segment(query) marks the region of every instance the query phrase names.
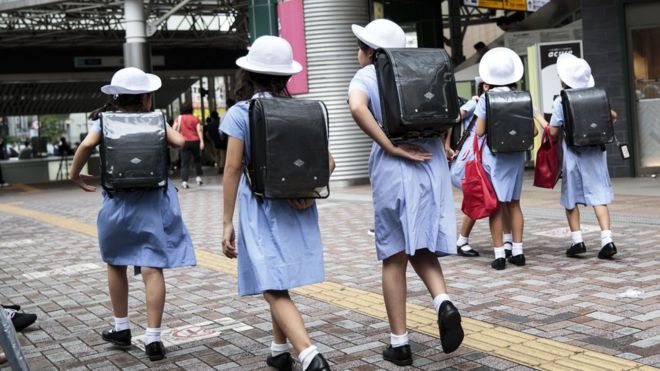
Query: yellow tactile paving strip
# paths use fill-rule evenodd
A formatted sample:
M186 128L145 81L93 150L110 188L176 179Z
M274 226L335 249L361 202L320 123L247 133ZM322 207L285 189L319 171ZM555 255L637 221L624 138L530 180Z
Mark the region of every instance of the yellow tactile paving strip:
M10 189L18 189L24 192L29 193L41 192L42 190L33 186L26 184L20 183L16 183L18 184L13 184L7 188Z
M653 367L559 342L534 336L521 332L464 317L462 322L465 333L464 345L473 349L500 357L524 365L543 370L574 370L578 371L603 370L658 370ZM353 288L351 288L331 281L290 290L294 293L382 320L387 321L385 309L382 295ZM12 204L0 204L0 211L38 221L91 236L97 236L95 225L80 222L57 215L28 209ZM411 329L432 336L438 336L435 311L430 308L409 304L407 308L407 326ZM205 250L196 250L198 266L236 276L237 270L235 261Z

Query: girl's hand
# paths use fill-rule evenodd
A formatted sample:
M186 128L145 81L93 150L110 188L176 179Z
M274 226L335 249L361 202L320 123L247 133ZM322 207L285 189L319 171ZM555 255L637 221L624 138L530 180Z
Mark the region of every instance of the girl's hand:
M408 143L401 143L392 148L388 153L393 156L397 156L411 161L419 162L423 162L431 159L432 155L431 153L424 150L420 147L416 145Z
M205 146L204 142L200 142L200 151L203 151L205 147Z
M71 175L71 180L75 183L86 192L94 192L96 191L96 187L88 184L84 181L89 180L97 179L97 177L86 174L79 174L76 176Z
M289 199L288 202L291 207L295 209L302 210L307 208L311 206L315 203L315 199Z
M235 233L233 223L228 223L224 225L223 231L222 246L223 254L228 258L232 259L237 257L236 245L235 238Z
M539 110L535 109L534 110L534 118L538 121L540 125L544 128L547 126L547 121L546 121L544 116Z
M618 115L614 110L611 110L611 114L612 122L615 123L617 121Z
M449 161L453 160L456 155L456 153L453 149L449 147L445 147L446 156Z

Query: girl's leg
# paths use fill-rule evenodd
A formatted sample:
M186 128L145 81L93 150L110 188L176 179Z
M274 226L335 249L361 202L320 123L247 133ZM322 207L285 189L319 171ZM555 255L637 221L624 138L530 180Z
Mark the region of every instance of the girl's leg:
M383 294L391 331L395 335L402 335L406 333L406 293L407 289L406 276L406 270L408 261L408 257L404 252L400 252L384 260L382 270L382 282Z
M284 343L288 337L296 351L300 352L311 346L311 341L305 328L303 320L297 308L291 299L288 291L284 290L278 291L271 290L264 292L264 297L270 307L273 320L273 335L276 340L285 340L281 343ZM279 339L275 338L276 335Z
M574 257L586 252L586 247L583 240L582 235L580 221L580 214L579 209L577 205L572 209L566 209L566 213L567 219L571 233L571 245L566 251L566 255L570 257Z
M477 221L467 216L464 216L460 230L460 235L469 238L469 237L474 226L476 222Z
M503 211L502 222L503 220L503 242L505 249L506 257L510 257L512 254L513 238L512 234L511 219L511 214L508 208L504 208Z
M191 156L190 142L185 142L184 146L180 151L181 167L181 178L182 182L188 182L189 176L189 163Z
M286 344L287 342L287 338L285 334L277 322L277 321L271 310L272 325L273 339L273 343L278 344Z
M610 258L617 253L617 249L613 242L610 221L609 209L608 209L607 205L598 205L593 207L601 229L601 249L598 255L599 258L604 259Z
M166 291L163 273L162 269L158 268L152 268L142 267L141 272L145 286L146 294L147 314L148 328L160 328L164 309Z
M523 241L524 219L519 200L512 200L508 205L508 212L509 222L514 243L522 243ZM505 227L508 222L504 222Z
M505 256L505 249L503 245L503 225L504 209L509 206L505 203L500 202L497 211L489 217L489 222L494 250L495 259L491 263L491 267L497 270L505 269L506 265Z
M609 230L611 229L610 221L610 217L609 210L607 205L597 205L593 206L599 225L602 231Z
M433 298L437 297L438 295L447 293L445 282L441 266L435 254L426 249L421 250L417 250L414 256L408 257L412 266L417 274L422 280Z
M128 315L128 281L126 273L126 266L117 266L108 264L108 282L109 290L114 316L118 318L126 318Z
M467 216L464 216L460 230L459 236L456 243L457 247L457 251L459 255L471 257L475 257L479 256L479 252L473 249L472 248L469 243L469 237L474 226L477 221L472 219Z

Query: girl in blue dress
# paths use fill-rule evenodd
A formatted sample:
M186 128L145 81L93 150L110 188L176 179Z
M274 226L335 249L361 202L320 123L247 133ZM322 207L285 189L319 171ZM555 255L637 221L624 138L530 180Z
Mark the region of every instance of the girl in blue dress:
M250 159L249 100L254 97L289 96L285 86L290 77L302 70L301 65L293 60L291 46L285 39L272 36L262 36L253 43L247 56L239 58L236 63L240 68L236 93L237 103L228 110L222 121L220 130L229 137L223 182L224 202L223 253L230 258L238 258L238 289L241 296L262 294L270 306L272 318L273 338L271 352L266 361L269 366L282 370L291 370L293 362L287 342L287 338L299 354L299 359L305 371L330 370L328 363L311 342L300 314L290 297L288 289L324 281L323 251L318 222L318 214L314 199L285 200L257 199L241 172ZM238 234L234 232L233 219L235 205L238 200L239 207ZM330 170L334 170L334 161L330 155Z
M601 249L597 257L607 259L612 257L617 253L617 249L612 239L609 210L607 205L613 201L613 192L607 165L607 154L600 146L588 147L570 147L562 140L563 156L561 198L560 203L565 208L569 226L571 231L571 245L566 251L566 256L575 257L586 252L586 248L582 236L578 204L593 207L601 229ZM595 84L590 67L586 61L571 54L562 54L557 61L557 68L563 89L594 87ZM550 122L550 134L556 138L564 124L564 115L561 97L557 97L553 103L552 114ZM537 111L536 118L543 126L549 125L541 113ZM616 121L616 113L612 111L612 120Z
M488 173L499 202L498 210L489 219L495 257L490 266L498 271L506 268L507 253L503 239L503 230L510 225L512 237L512 247L511 254L508 258L509 263L519 266L524 266L526 261L523 251L523 231L524 221L520 204L524 167L524 152L500 153L496 155L491 152L484 138L483 143L483 162L484 170ZM510 91L522 77L524 70L522 62L517 54L508 48L499 47L489 51L482 57L479 67L480 76L490 87L490 91ZM478 117L476 133L480 138L486 133L487 125L486 99L481 95L474 114ZM533 134L538 134L535 125ZM531 119L529 125L534 125Z
M193 266L196 262L191 239L182 219L177 194L172 182L169 180L166 192L160 189L139 191L116 192L110 197L105 191L97 222L99 243L103 261L108 264L108 281L115 325L112 329L103 331L102 338L106 341L125 348L131 345L131 334L128 316L128 283L126 270L128 265L134 266L136 274L141 273L145 284L148 324L144 341L146 353L153 362L165 358L165 350L161 341L161 324L165 301L165 284L162 268ZM90 118L95 121L88 134L76 151L71 170L71 179L85 191L94 192L97 188L86 183L91 176L79 173L93 150L101 141L99 116L103 111L147 112L151 110L153 92L160 88L161 80L157 76L145 73L137 68L129 67L118 71L113 76L111 84L102 87L100 91L113 96L113 100L91 114ZM167 126L167 140L169 145L176 148L183 146L184 140L181 135Z
M378 19L363 27L353 25L353 31L358 39L358 61L362 67L355 75L349 85L349 106L354 119L360 128L374 140L369 161L369 174L372 188L375 217L375 234L377 258L383 262L382 275L383 293L391 331L390 344L383 352L383 358L398 365L409 365L413 363L406 327L406 270L409 261L428 289L437 312L443 351L449 353L457 349L463 340L460 314L449 298L443 274L437 257L456 253L455 246L456 221L448 166L442 138L416 139L395 145L385 134L378 124L382 117L378 87L373 59L376 48L405 48L405 35L401 28L390 20Z

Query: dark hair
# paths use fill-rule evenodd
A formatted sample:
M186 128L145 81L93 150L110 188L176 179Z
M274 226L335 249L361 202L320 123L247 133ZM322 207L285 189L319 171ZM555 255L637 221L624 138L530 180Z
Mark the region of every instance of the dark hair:
M227 109L234 105L236 103L235 99L231 98L227 98L226 101L226 107Z
M214 110L210 113L210 117L214 119L218 119L219 117L219 116L218 112Z
M374 50L374 49L362 41L358 39L357 41L358 43L358 47L362 50L365 55L368 55L369 51ZM373 63L375 56L375 52L371 57L370 59L372 63Z
M145 93L143 94L122 94L110 97L110 100L103 106L93 111L89 116L90 119L95 120L99 119L101 113L110 110L130 112L144 112L149 111L150 107L144 107L143 96L152 93Z
M562 89L571 89L571 87L567 84L560 80L561 85Z
M479 83L477 89L477 96L481 96L485 91L484 92L484 87L485 81L484 83L483 81ZM490 88L490 85L489 86Z
M485 44L483 41L480 41L478 42L473 45L474 49L478 50L487 46Z
M236 75L237 87L235 90L234 95L238 100L246 100L251 99L254 94L262 92L268 92L276 96L290 97L290 95L286 88L286 85L290 77L289 75L285 76L270 75L252 72L240 69Z
M512 89L512 90L517 88L517 83L510 83L512 84L504 85L497 85L489 84L489 89L492 89L502 87L506 87Z
M192 104L191 102L187 102L182 104L180 110L180 114L192 114L193 110Z

